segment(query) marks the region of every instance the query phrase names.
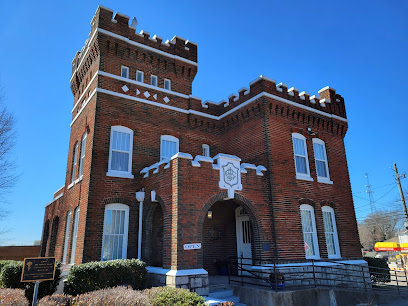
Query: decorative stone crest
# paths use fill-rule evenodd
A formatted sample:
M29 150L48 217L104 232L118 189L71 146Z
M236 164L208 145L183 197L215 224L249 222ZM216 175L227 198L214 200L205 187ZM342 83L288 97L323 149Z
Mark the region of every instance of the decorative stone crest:
M215 156L213 160L217 162L217 167L220 171L220 176L219 187L222 189L227 189L228 193L228 198L234 198L234 190L242 190L241 177L240 163L241 159L236 156L232 155L224 154L220 153Z

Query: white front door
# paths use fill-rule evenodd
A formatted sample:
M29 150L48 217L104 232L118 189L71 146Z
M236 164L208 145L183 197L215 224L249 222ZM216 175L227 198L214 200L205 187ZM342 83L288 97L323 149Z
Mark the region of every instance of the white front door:
M236 210L236 227L237 245L237 249L238 263L241 263L241 259L242 257L242 268L245 269L250 270L252 263L252 258L251 243L252 239L251 230L251 226L249 217L246 211L243 207L238 207ZM239 274L241 274L241 270L239 268ZM243 274L247 274L244 270Z

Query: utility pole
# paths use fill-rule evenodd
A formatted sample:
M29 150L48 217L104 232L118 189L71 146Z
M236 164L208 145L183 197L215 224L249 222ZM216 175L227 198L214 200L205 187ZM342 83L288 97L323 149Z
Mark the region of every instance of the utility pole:
M398 171L396 163L394 163L394 168L396 176L397 183L399 188L400 194L401 199L405 216L405 227L408 231L408 214L405 199L402 188L400 180L400 176L398 173ZM401 177L405 177L405 173L404 175L401 175Z
M368 173L365 173L365 175L367 179L367 185L364 187L367 187L366 193L368 193L370 205L371 213L374 213L375 209L373 195L371 194L375 191L372 191L371 187L372 187L369 182Z

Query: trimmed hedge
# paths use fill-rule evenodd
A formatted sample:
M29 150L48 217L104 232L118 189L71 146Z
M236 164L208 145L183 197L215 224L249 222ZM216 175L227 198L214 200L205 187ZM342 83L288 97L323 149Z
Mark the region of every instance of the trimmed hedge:
M4 264L1 270L0 277L0 284L2 288L25 289L25 295L31 305L34 289L34 283L30 282L24 283L20 282L23 266L23 262L19 261L9 261L8 263ZM41 282L39 287L38 294L38 299L39 299L45 296L53 294L56 290L57 287L60 280L61 272L61 268L60 270L61 263L57 261L55 272L55 276L54 280L46 281Z
M194 292L190 292L190 291L186 289L167 287L156 287L154 288L145 290L149 298L151 305L156 306L165 306L169 305L182 306L186 306L205 305L205 299L201 296Z
M28 306L29 304L24 294L24 290L20 289L19 289L0 288L0 305L21 306Z
M147 297L144 291L134 290L130 288L122 287L115 287L113 288L107 288L79 295L74 298L72 305L78 306L103 305L119 305L124 306L143 305L151 305L149 302Z
M144 289L146 285L146 276L147 274L146 265L143 261L136 259L119 259L121 260L116 260L101 262L92 262L81 264L72 268L69 273L67 281L65 284L64 293L75 296L79 294L101 289L123 285L126 286L130 286L134 289Z
M73 297L69 295L60 294L56 294L54 295L50 295L45 297L38 301L37 305L40 306L69 306L73 305Z
M363 257L364 260L368 263L371 280L373 283L382 282L390 282L390 270L386 259L382 258Z

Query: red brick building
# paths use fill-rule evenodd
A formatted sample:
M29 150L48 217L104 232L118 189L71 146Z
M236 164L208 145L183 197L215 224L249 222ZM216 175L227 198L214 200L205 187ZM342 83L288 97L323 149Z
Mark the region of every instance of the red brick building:
M348 125L344 100L334 89L326 86L315 96L262 76L220 102L206 101L192 95L192 83L197 72L197 44L175 35L169 42L143 31L137 34L135 18L129 26L129 17L99 6L91 23L91 33L82 50L76 54L72 64L71 88L74 98L66 179L64 186L54 194L54 200L46 206L41 251L42 256L54 256L65 263L79 264L83 262L121 258L137 258L139 249L141 258L146 261L152 274L165 275L166 283L176 285L178 276L201 276L202 288L208 285L206 275L220 273L216 263L230 256L244 256L249 261L259 259L345 259L361 257L344 143ZM135 197L135 192L145 190L142 204ZM142 232L139 240L139 216L142 206Z

